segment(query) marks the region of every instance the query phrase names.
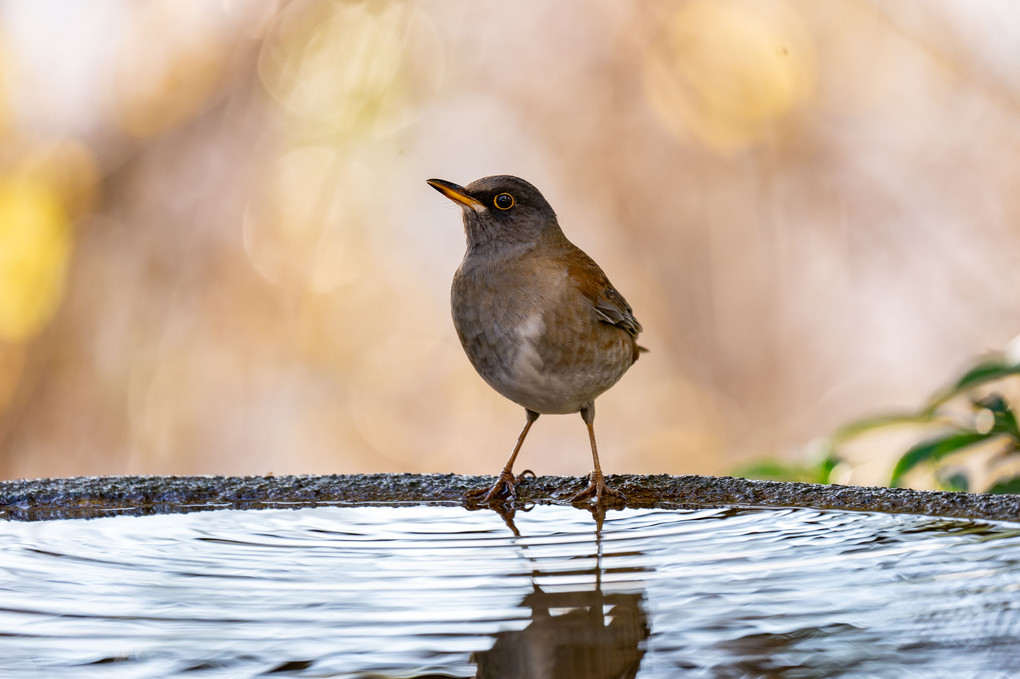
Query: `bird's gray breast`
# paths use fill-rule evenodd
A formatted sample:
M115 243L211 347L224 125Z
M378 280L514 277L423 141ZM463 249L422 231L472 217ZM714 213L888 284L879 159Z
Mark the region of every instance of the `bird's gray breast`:
M544 356L543 343L547 335L546 310L561 303L567 284L567 269L528 266L507 258L476 258L466 257L454 279L451 297L454 324L463 347L473 365L482 378L501 394L527 408L541 412L571 412L577 409L573 403L563 404L563 386Z
M594 310L570 281L567 266L543 258L524 263L505 259L466 257L455 277L452 289L453 320L464 349L474 367L486 382L502 395L526 408L541 413L567 413L576 412L615 382L628 366L629 338L624 331L599 321ZM598 339L608 332L610 339L607 355Z

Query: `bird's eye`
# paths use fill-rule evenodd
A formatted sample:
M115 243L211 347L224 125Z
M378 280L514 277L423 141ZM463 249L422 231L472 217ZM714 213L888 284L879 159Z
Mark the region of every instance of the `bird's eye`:
M514 206L515 202L513 196L508 193L500 193L495 198L494 203L497 208L501 210L507 210Z

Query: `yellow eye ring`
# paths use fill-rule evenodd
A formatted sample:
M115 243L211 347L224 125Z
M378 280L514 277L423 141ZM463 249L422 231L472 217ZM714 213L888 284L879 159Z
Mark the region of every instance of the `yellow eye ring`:
M494 205L501 210L507 210L513 207L515 203L515 201L512 195L508 193L499 193L494 200Z

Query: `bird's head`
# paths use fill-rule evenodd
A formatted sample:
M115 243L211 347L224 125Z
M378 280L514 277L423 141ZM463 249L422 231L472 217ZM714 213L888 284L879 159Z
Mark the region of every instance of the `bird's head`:
M553 209L539 191L530 183L517 177L506 175L496 175L477 180L464 187L441 179L428 179L428 184L462 207L465 229L469 247L483 247L491 243L522 244L533 243L549 232L559 234L560 230Z

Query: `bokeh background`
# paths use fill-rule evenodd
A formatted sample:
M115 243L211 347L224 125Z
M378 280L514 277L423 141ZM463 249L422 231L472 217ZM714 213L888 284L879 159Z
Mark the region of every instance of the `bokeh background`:
M122 473L235 474L395 471L494 473L503 462L525 417L475 376L452 330L448 286L465 248L459 210L423 183L429 176L465 183L487 174L514 173L535 183L552 203L568 236L597 259L636 310L650 351L598 404L600 450L607 473L724 473L753 458L807 456L811 442L849 418L917 404L977 353L1004 347L1020 328L1020 9L1011 1L778 0L654 2L333 2L306 0L14 0L0 3L0 478ZM532 432L520 464L543 473L586 474L591 461L581 418L544 417ZM878 456L849 469L842 481L873 484L887 478L890 458Z

